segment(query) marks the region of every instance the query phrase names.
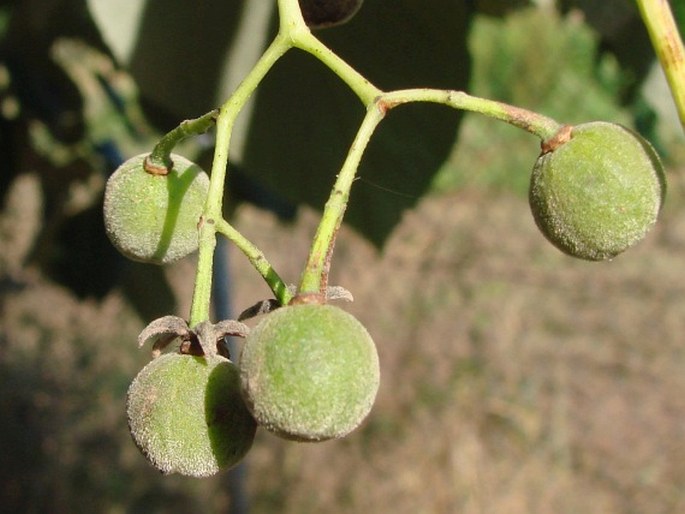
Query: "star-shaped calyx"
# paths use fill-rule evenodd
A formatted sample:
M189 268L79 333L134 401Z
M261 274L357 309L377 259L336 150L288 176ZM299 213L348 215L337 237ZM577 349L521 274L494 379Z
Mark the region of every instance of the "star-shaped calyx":
M152 358L158 357L167 346L177 339L181 340L179 351L185 354L203 356L213 356L218 354L230 359L227 348L223 341L226 336L233 336L246 337L249 332L249 327L239 321L231 320L224 320L214 324L208 321L200 322L191 329L186 321L177 316L167 315L153 321L138 335L138 346L141 347L148 343L152 343Z

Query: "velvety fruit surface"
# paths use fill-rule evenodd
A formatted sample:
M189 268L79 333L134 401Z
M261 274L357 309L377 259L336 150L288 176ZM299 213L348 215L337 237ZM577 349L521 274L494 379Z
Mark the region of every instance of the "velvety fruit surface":
M198 247L198 223L208 191L209 179L206 173L197 165L179 155L172 155L173 166L168 175L154 175L146 172L143 166L146 154L141 154L128 160L119 167L108 180L105 191L104 206L105 227L110 240L118 250L131 259L149 263L162 264L173 262L195 251Z
M529 199L533 215L538 226L547 239L567 254L589 260L610 259L641 240L656 221L664 198L666 187L663 169L657 154L648 142L638 135L622 126L604 122L592 122L573 127L571 139L550 152L542 154L537 160L532 174Z
M238 463L251 447L256 429L256 424L246 407L240 393L238 369L232 362L222 356L213 356L208 358L177 354L165 354L149 362L135 378L129 389L127 399L127 413L130 432L136 444L149 461L164 474L177 473L188 476L202 477L214 474L221 469L228 468Z
M350 314L334 306L305 304L283 307L265 316L247 337L240 362L242 390L248 407L259 423L272 432L287 438L305 441L317 441L341 437L356 428L367 415L373 405L379 384L379 364L376 348L366 329Z

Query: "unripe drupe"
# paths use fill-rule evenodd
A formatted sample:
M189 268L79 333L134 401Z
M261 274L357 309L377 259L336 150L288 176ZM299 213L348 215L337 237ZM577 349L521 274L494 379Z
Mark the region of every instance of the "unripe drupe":
M199 166L179 155L171 154L173 165L166 176L148 173L143 165L148 154L142 154L127 160L112 174L106 185L104 203L104 215L106 232L114 246L126 256L134 260L150 263L166 264L180 259L198 249L198 224L208 192L209 178Z
M248 406L259 424L285 438L306 441L317 441L343 437L359 425L369 412L374 402L379 383L379 363L375 345L365 328L349 313L331 305L304 304L282 307L266 315L247 337L240 362L242 390Z
M203 357L172 353L163 355L148 363L135 378L129 388L127 399L127 414L130 432L136 444L152 465L165 474L176 473L188 476L202 477L212 475L223 469L232 467L242 459L251 447L256 429L256 424L242 400L239 384L239 371L231 361L219 355Z
M535 221L546 238L566 254L593 261L609 259L622 252L642 239L655 222L663 202L666 187L663 169L657 154L648 142L635 133L620 125L604 122L590 122L570 128L568 139L543 152L536 162L531 178L529 201Z

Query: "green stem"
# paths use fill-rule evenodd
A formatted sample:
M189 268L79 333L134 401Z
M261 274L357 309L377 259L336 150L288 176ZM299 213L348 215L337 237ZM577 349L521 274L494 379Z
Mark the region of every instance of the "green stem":
M231 134L237 117L252 94L266 74L276 62L291 46L287 38L279 33L249 73L221 108L216 122L217 126L216 144L212 168L209 193L206 210L210 214L217 217L221 212Z
M309 32L309 29L306 24L302 15L298 0L278 0L279 28L279 32L288 38L293 44L293 40L298 32Z
M563 125L552 119L537 113L496 101L473 96L461 91L431 89L425 88L400 90L384 93L377 101L386 109L391 109L399 105L414 102L426 102L442 104L456 109L479 113L510 124L525 130L539 137L544 141L550 139L561 129Z
M665 74L680 117L681 124L685 130L685 49L670 7L667 0L637 0L643 21L649 33L655 51Z
M288 37L293 47L298 48L314 56L338 76L360 99L367 108L375 98L383 92L376 87L311 33L302 16L298 0L279 0L280 31Z
M216 121L217 128L216 141L208 194L199 229L199 254L189 324L192 328L198 323L209 319L210 310L213 255L216 243L216 231L223 218L222 206L231 135L237 116L261 81L278 59L292 47L289 39L282 31L277 36L227 101L220 108ZM245 238L239 238L235 243L245 251L240 245L245 244ZM278 291L273 292L278 295Z
M439 103L457 109L477 112L521 128L539 137L544 141L551 139L559 132L563 125L548 117L523 109L499 102L472 96L460 91L429 89L407 89L378 94L368 105L367 112L339 174L330 196L324 208L321 221L315 235L306 266L301 278L298 295L302 297L314 295L320 301L324 298L330 265L331 256L338 231L341 225L349 197L351 187L364 151L375 129L389 109L408 103L419 102Z
M547 141L558 133L562 125L547 117L499 102L470 96L464 92L432 89L409 89L385 93L372 84L314 36L303 21L298 0L278 0L280 27L278 35L249 74L219 111L217 119L217 138L208 196L200 228L200 245L196 284L190 316L191 326L209 318L212 260L218 230L239 247L271 288L281 304L287 304L292 298L292 294L261 252L222 218L222 202L231 132L237 116L247 100L271 67L290 48L296 47L314 56L335 73L349 86L366 106L367 112L345 160L326 204L302 275L298 292L300 299L313 296L324 302L332 253L337 234L342 223L353 181L363 154L373 133L387 111L399 105L412 102L430 102L443 104L453 108L476 112L504 121L528 131Z
M175 128L162 137L145 160L144 164L145 170L149 173L157 175L166 175L172 167L173 163L170 156L175 146L182 140L190 136L198 135L203 133L213 126L217 118L219 111L215 109L195 119L187 120L182 122Z
M349 197L351 187L363 154L374 131L386 113L376 103L372 103L368 109L342 167L323 211L321 220L317 229L303 274L301 278L298 295L314 295L323 300L325 296L331 257L337 233L341 225Z
M273 291L277 299L281 305L286 305L292 299L292 294L288 289L285 283L267 260L264 254L252 243L224 219L219 219L216 223L216 227L217 231L225 236L239 248Z
M365 106L369 106L382 92L362 75L325 45L308 30L306 32L302 31L297 33L293 39L294 46L314 56L325 65L347 84L347 85L360 99Z
M209 319L211 292L212 287L213 257L216 246L215 227L215 223L204 216L200 219L199 236L199 248L195 282L192 302L189 323L191 329L201 322Z

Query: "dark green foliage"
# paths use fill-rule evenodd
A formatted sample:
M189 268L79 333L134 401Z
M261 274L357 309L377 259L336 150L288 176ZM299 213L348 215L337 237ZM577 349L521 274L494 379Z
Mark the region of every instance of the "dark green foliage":
M248 170L259 172L261 178L292 201L321 208L326 200L332 184L363 115L363 106L335 75L307 56L294 54L280 62L259 89L245 159ZM344 26L320 32L320 38L381 89L389 89L427 86L456 89L466 89L470 71L470 61L466 46L469 16L465 3L439 0L426 9L419 3L405 0L394 2L391 9L383 0L368 0L359 14ZM460 117L459 113L435 106L411 105L394 110L380 127L365 154L359 172L360 179L353 189L345 220L377 245L381 245L406 209L414 205L427 188L452 147Z

